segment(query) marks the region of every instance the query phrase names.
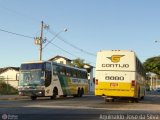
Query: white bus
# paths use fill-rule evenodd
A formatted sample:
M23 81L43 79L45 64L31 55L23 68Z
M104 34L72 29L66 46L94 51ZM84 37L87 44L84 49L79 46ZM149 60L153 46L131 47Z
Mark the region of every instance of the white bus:
M104 100L108 101L113 100L117 98L127 98L133 102L137 102L140 100L138 99L143 99L145 95L145 71L140 61L137 57L135 53L136 52L131 51L121 50L110 50L106 51L99 51L97 54L96 67L95 94L97 96L105 96L106 99Z
M34 62L28 62L21 64L19 78L19 88L18 86L19 95L24 96L30 96L32 100L34 100L38 97L50 96L51 98L52 99L57 97L55 96L77 96L81 97L83 94L88 93L88 86L87 71L84 69L82 69L65 65L49 61L36 61Z

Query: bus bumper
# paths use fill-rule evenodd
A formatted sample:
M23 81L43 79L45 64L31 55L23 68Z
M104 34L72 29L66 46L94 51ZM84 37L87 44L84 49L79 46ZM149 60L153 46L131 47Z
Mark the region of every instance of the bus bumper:
M43 90L20 90L19 93L20 96L45 96L45 91Z

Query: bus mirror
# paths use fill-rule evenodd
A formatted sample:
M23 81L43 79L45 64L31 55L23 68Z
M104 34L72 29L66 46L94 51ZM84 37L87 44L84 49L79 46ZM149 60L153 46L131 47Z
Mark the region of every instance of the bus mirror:
M87 73L88 77L90 76L89 72L88 75Z

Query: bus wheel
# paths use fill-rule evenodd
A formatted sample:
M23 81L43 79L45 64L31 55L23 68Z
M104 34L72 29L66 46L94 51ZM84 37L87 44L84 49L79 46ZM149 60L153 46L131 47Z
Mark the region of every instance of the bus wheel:
M139 98L133 98L129 100L129 103L139 103Z
M113 97L112 102L115 102L115 99Z
M78 97L78 95L77 94L73 94L73 97Z
M144 93L142 97L141 96L141 100L143 100L145 95L145 90Z
M31 100L36 100L37 98L37 96L30 96Z
M58 90L56 86L53 90L53 95L52 93L51 99L55 99L58 94Z
M113 98L109 98L109 100L107 97L106 102L114 102L114 99Z
M138 98L136 98L134 99L136 103L138 103L140 99L140 88L138 91Z
M144 98L144 96L142 96L141 99L142 101Z
M63 95L63 97L67 97L67 95Z
M77 96L80 97L81 97L81 89L79 87L77 91Z
M129 103L133 103L137 101L135 100L138 98L131 98L133 99L129 99Z
M82 88L81 87L80 93L80 97L82 97L84 93L84 89Z
M105 99L105 103L107 102L111 102L110 101L109 99Z
M139 102L139 98L135 98L134 100L137 104Z

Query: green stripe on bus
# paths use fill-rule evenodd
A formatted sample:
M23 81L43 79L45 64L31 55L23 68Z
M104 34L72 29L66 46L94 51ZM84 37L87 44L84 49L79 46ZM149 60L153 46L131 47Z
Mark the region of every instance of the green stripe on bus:
M67 79L67 77L62 75L58 75L60 81L61 87L62 85L63 94L66 95L70 95L69 87L68 83L70 78L68 77Z

